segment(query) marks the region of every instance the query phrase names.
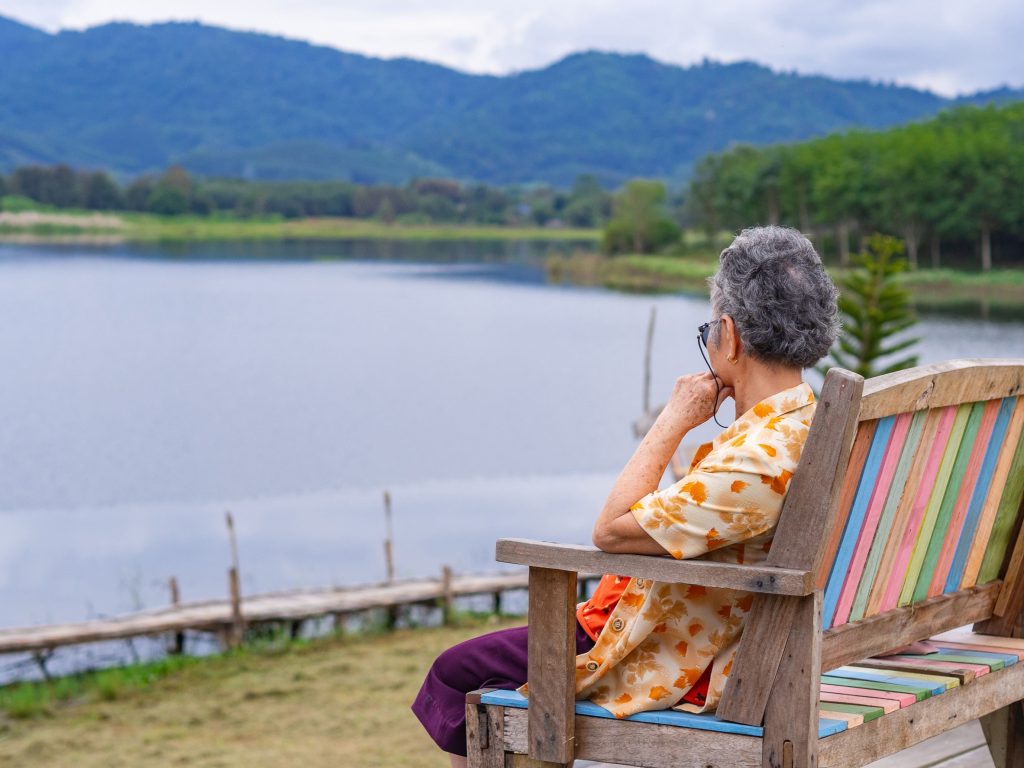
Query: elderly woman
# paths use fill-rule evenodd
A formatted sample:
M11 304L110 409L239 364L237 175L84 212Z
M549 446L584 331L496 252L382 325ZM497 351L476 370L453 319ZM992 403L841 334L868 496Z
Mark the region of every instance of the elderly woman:
M812 244L796 230L774 226L744 230L720 256L720 268L710 280L712 319L700 327L700 340L708 350L710 372L680 376L664 409L616 480L593 528L593 544L608 552L709 559L729 563L755 563L765 560L791 476L796 468L815 408L815 397L801 373L825 356L838 335L837 292ZM592 700L622 718L642 711L674 707L693 712L713 711L720 698L752 598L750 593L605 575L590 599L577 606L576 698ZM489 633L450 648L436 659L412 708L435 742L450 755L453 767L465 765L464 694L479 688L527 689L527 626ZM738 418L710 442L700 445L685 477L662 491L657 487L686 433L714 416L727 397L734 398Z

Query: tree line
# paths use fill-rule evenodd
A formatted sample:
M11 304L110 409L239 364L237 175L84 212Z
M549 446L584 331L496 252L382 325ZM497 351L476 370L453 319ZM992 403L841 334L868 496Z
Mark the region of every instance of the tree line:
M963 107L941 113L933 119L880 132L852 131L796 144L761 147L739 145L699 161L691 181L687 208L693 222L710 232L737 229L757 223L784 223L830 241L844 266L850 262L851 237L862 245L871 232L879 232L901 237L912 269L918 267L921 251L928 251L932 267L941 265L944 251L968 255L985 270L992 268L995 241L1002 261L1024 264L1024 106L1022 102L1003 107Z
M157 175L145 175L121 185L105 171L76 169L66 165L17 167L7 176L0 175L0 200L6 195L23 197L41 205L92 210L146 212L170 216L221 213L245 217L275 215L290 218L321 216L376 218L387 223L449 223L591 227L602 226L612 213L612 194L603 188L594 176L580 175L568 191L545 185L502 187L431 178L415 179L403 185L362 185L344 181L282 181L268 182L196 177L176 165Z

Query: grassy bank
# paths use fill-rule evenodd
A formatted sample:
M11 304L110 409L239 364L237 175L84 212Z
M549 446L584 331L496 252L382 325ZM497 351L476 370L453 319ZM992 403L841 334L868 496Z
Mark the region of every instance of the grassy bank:
M448 764L408 709L432 660L445 648L475 635L498 628L524 624L524 619L462 619L457 626L264 645L205 659L177 659L168 664L140 666L46 684L0 689L0 765L155 768L170 765L223 766L264 766L440 768ZM10 708L14 697L23 701L19 709Z
M684 256L640 255L605 256L596 253L578 252L571 255L552 255L547 262L548 275L552 281L601 286L634 292L664 293L682 291L707 295L706 278L713 274L718 265L717 255L698 251ZM908 288L916 305L922 308L943 309L958 305L980 304L996 312L1003 310L1019 314L1024 305L1024 269L994 269L989 272L968 272L950 269L921 269L903 274L900 278ZM830 266L829 271L834 280L841 279L844 269Z
M309 239L484 240L551 240L598 241L600 230L589 229L433 224L387 224L377 220L329 218L287 219L276 217L245 219L216 216L190 216L170 217L133 213L104 215L100 220L88 213L29 211L12 214L0 214L0 240L48 242L94 241L97 236L121 242L180 242Z

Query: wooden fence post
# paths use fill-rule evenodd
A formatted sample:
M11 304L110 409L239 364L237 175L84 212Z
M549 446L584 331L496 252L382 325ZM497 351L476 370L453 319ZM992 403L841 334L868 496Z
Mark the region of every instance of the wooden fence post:
M453 607L452 576L452 570L449 565L444 565L442 571L442 608L443 624L446 626L451 624Z
M179 655L184 652L185 636L183 631L173 632L169 653L173 655ZM172 576L169 580L169 586L171 601L172 605L176 607L180 605L180 591L178 581L176 577Z
M226 514L226 521L231 549L232 563L228 576L231 607L231 623L228 635L228 643L230 647L238 647L244 638L244 618L242 612L239 567L238 549L233 517L229 510Z
M384 505L386 534L384 544L387 583L392 584L395 580L395 568L394 564L392 510L391 497L389 491L385 490L383 495ZM386 610L386 621L388 629L393 629L398 621L399 610L397 605L390 605Z

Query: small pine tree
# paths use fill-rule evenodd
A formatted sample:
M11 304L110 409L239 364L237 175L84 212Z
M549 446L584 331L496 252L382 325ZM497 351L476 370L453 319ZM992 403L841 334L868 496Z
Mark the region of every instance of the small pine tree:
M890 342L893 336L913 326L917 321L910 303L910 293L896 280L896 276L910 266L903 254L903 242L893 237L877 234L868 237L866 250L854 258L854 266L840 281L839 309L843 317L843 331L831 354L831 363L817 367L823 375L833 364L855 372L867 378L915 366L919 359L917 355L908 355L885 365L880 360L908 349L920 340L916 337Z

